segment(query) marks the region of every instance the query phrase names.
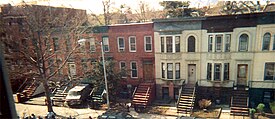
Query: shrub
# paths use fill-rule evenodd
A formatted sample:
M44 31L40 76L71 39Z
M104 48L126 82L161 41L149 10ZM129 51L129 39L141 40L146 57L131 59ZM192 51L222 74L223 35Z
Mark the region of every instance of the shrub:
M205 109L209 107L212 103L211 100L203 99L199 101L199 106L201 109Z
M262 103L259 103L257 107L257 110L262 113L265 107L266 106Z
M269 105L272 112L273 113L275 114L275 101L271 102L270 101Z
M249 110L251 115L252 114L253 114L257 111L253 108L252 108Z

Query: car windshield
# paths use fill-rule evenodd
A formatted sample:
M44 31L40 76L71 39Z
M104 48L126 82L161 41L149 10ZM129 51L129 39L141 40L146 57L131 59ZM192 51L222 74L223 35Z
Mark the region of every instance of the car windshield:
M71 96L77 96L81 94L81 91L69 91L68 95Z

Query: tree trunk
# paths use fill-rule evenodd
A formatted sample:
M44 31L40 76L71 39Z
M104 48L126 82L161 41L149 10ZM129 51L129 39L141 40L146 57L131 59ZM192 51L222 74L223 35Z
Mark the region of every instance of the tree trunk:
M50 96L50 93L48 84L45 78L43 80L43 84L45 92L46 99L46 103L48 110L48 112L53 112L52 103Z

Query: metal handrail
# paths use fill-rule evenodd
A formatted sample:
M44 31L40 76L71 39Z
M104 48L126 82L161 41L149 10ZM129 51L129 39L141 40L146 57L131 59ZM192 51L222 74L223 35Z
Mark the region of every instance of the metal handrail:
M231 103L230 108L233 104L233 96L231 96Z
M66 86L64 90L61 92L63 93L67 90L68 86Z
M147 90L146 94L144 98L146 99L150 89L150 87L148 87ZM146 102L147 104L147 101Z
M179 91L179 96L177 102L177 106L178 106L181 96L183 86L181 84L181 87Z
M185 82L185 80L184 80L181 85L180 91L179 92L179 96L177 102L177 106L179 103L180 99L183 87L183 85Z
M193 89L192 100L191 106L192 104L192 106L190 111L193 112L194 97L196 91L197 83L197 81Z
M16 92L18 92L23 86L27 81L28 79L26 77L26 79L20 86L17 90Z
M136 86L132 95L133 98L134 96L134 95L137 89L137 88Z

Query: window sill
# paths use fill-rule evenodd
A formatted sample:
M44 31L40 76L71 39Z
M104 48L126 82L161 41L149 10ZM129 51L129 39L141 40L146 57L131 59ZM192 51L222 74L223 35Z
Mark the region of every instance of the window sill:
M168 81L173 81L180 80L184 80L182 79L171 79L161 78L161 80Z

